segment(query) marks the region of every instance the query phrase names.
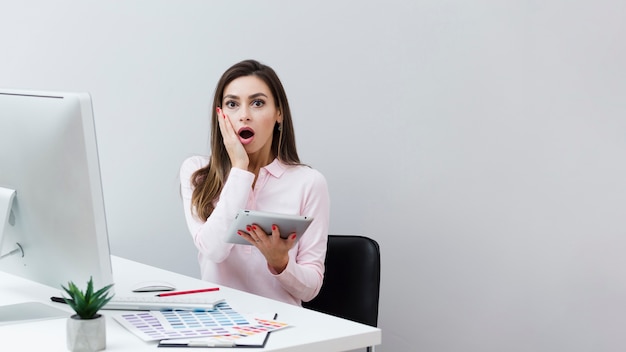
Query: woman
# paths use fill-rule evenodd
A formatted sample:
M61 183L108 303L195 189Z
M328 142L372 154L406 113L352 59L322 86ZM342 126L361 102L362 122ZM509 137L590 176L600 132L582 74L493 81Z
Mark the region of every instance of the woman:
M210 157L194 156L185 160L180 169L181 188L187 224L199 253L198 258L203 279L212 282L296 305L313 299L319 291L323 280L329 218L329 198L326 180L321 173L300 163L295 144L295 136L288 102L283 86L273 69L254 60L246 60L232 66L223 74L216 87L212 112ZM224 242L225 233L240 209L246 209L314 217L313 221L297 243L293 233L285 239L280 237L280 229L275 227L267 234L257 227L248 233L238 232L251 246Z

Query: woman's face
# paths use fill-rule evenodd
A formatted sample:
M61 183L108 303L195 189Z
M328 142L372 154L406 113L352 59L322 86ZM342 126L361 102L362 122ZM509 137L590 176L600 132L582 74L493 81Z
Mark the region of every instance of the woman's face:
M243 76L233 80L225 87L222 100L222 109L224 113L230 121L236 134L238 134L240 140L249 155L261 151L269 153L271 149L272 138L275 124L277 122L282 122L282 117L276 106L275 100L269 88L265 82L256 76Z

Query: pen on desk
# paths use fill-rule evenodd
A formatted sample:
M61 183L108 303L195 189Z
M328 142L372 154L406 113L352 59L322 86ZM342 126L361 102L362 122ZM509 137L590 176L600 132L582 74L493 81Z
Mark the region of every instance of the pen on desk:
M161 293L156 295L158 297L163 297L177 295L189 294L206 292L217 291L220 289L218 287L214 287L212 288L198 289L194 290L180 291Z

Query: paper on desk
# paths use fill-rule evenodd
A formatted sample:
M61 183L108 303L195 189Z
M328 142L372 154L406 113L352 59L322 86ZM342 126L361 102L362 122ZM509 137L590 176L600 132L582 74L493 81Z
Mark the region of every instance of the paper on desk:
M216 336L204 338L180 339L172 339L160 340L159 347L237 347L241 346L254 347L263 347L270 332L275 331L287 327L287 324L274 320L275 314L265 314L264 318L254 318L258 322L252 326L238 327L232 327L236 334L221 336Z
M214 311L151 311L122 313L112 317L120 324L140 338L145 341L150 341L170 339L186 339L204 337L227 336L235 336L239 338L263 332L270 331L287 326L286 324L265 319L266 315L262 318L257 318L250 316L245 316L234 311L227 304L222 304Z

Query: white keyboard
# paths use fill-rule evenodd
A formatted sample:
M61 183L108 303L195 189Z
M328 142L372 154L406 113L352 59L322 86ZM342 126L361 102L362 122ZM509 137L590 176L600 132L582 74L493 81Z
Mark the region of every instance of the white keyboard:
M216 310L215 306L225 301L223 299L217 300L199 296L194 297L190 296L171 296L167 297L147 296L120 296L116 295L101 309L112 310L182 310L207 311Z

